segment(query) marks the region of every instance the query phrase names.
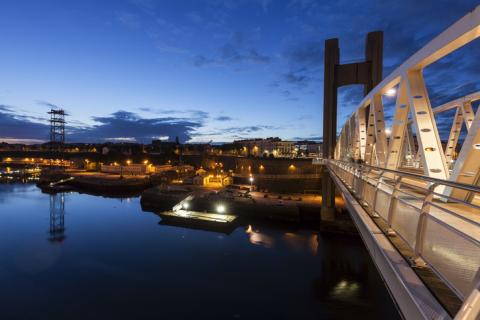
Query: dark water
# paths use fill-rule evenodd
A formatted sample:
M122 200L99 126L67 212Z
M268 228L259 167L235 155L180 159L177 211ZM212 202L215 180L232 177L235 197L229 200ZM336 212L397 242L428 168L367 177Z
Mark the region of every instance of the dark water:
M161 225L159 216L141 210L138 198L124 199L112 199L74 193L59 194L55 196L41 193L35 186L27 184L0 184L0 319L347 319L395 319L399 316L360 238L319 234L313 231L289 229L284 227L253 224L238 227L229 235L212 232Z

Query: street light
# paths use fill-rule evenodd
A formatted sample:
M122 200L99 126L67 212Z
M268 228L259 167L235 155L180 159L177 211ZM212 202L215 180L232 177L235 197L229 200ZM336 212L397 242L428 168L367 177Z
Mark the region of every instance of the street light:
M217 205L216 210L216 211L221 214L225 212L225 210L226 210L224 205L221 204Z
M396 90L395 88L391 88L387 90L385 94L388 96L394 96L396 94Z
M249 179L251 187L251 192L253 188L253 184L254 180L253 176L250 176Z

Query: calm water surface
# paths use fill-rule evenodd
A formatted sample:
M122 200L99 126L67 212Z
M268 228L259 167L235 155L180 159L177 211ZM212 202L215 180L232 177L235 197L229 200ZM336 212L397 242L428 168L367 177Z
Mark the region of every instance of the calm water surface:
M327 235L311 231L252 223L240 226L228 235L220 233L182 228L159 224L160 218L155 214L142 211L138 198L117 199L70 193L53 196L43 193L32 184L0 184L0 319L347 319L397 319L398 314L376 270L359 238Z

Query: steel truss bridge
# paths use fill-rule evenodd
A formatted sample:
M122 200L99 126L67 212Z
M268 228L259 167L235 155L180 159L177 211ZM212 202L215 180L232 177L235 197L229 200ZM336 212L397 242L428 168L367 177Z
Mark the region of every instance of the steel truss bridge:
M337 187L340 191L368 249L404 317L408 319L480 319L480 108L475 112L474 102L480 99L480 92L473 93L440 106L432 107L423 76L425 68L480 37L480 6L455 23L407 60L366 95L342 128L335 147L333 159L323 159ZM442 145L436 123L436 116L450 110L455 111L447 144ZM397 97L391 129L386 131L383 101L384 95L393 93ZM463 143L459 143L462 126L466 128Z

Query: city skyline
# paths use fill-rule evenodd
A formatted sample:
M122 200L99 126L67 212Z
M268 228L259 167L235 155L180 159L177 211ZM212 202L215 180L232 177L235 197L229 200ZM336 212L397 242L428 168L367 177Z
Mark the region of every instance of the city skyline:
M474 7L475 1L458 1L454 7L447 1L427 1L413 5L413 1L377 3L369 0L347 5L347 1L274 1L262 0L240 1L185 1L176 4L159 1L127 1L64 3L27 1L5 2L0 15L0 36L5 47L0 52L0 141L37 142L48 141L47 111L51 108L65 108L68 114L67 142L103 142L107 141L148 142L153 139L174 139L178 136L182 142L228 142L236 139L277 136L290 140L320 140L322 128L323 82L323 43L326 38L339 37L343 60L357 60L363 56L365 36L369 31L381 30L385 31L384 76L452 23ZM431 73L425 70L432 106L480 89L473 78L479 66L473 55L479 45L475 43L462 49L462 63L453 66L454 55L433 65ZM339 92L339 128L361 99L362 87L348 87ZM371 13L374 18L367 22L359 18ZM441 132L443 123L440 118L438 125Z

